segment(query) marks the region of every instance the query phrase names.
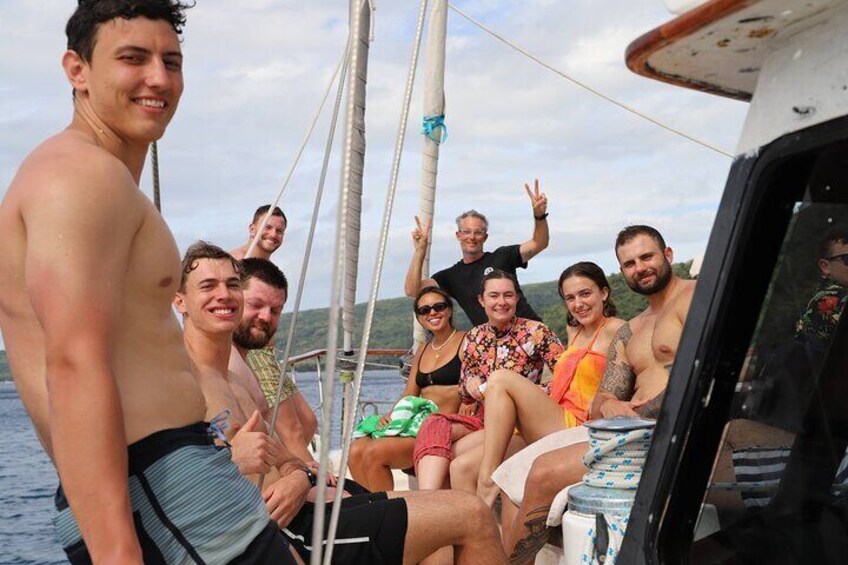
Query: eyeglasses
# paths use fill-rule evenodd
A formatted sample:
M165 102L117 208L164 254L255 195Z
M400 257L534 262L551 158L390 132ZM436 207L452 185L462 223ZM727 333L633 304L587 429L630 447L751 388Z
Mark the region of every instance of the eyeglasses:
M848 266L848 253L843 253L845 254L841 254L826 258L826 260L831 261L841 261L847 268Z
M458 232L464 237L468 237L472 235L479 237L484 237L487 233L486 231L465 229L463 229Z
M415 311L419 315L428 315L432 311L439 313L449 308L451 306L446 302L438 302L431 305L426 305L418 307Z

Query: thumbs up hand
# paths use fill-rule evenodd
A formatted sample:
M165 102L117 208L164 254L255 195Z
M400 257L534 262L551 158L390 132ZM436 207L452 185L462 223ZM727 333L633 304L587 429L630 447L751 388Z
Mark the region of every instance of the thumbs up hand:
M250 417L240 428L230 442L232 447L231 457L242 475L261 474L267 473L276 465L280 452L278 440L270 438L266 432L266 428L259 411L255 411Z

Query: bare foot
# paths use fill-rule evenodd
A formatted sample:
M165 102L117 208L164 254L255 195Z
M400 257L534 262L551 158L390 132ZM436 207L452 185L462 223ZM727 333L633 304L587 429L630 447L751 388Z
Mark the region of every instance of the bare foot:
M499 488L490 478L486 480L482 478L478 478L477 487L477 496L481 498L490 508L494 505L496 499L500 492Z

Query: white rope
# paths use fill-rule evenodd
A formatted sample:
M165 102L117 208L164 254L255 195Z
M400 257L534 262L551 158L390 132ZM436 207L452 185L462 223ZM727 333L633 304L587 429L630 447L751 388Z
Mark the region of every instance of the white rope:
M324 399L321 430L321 444L315 506L316 510L313 521L311 565L321 565L325 545L322 543L325 517L324 506L326 499L326 480L329 461L329 441L325 440L330 437L331 429L330 425L335 381L336 354L338 338L340 293L342 286L343 265L344 257L342 250L346 240L348 191L350 170L348 156L352 147L353 93L354 79L349 84L346 124L346 134L343 158L344 162L337 207L336 225L338 226L335 245L328 323L326 374L327 378L323 383ZM356 15L350 27L347 50L348 56L348 73L355 78L357 70L357 53L355 42L359 40L360 26L359 15L366 0L351 1L351 15ZM328 555L332 550L332 544L327 544Z
M493 30L464 12L452 4L448 6L455 12L477 27L540 65L593 94L645 120L670 132L685 138L701 146L733 159L733 154L709 143L688 134L647 115L632 107L616 100L583 82L572 77L542 60L528 51L502 36Z
M412 93L417 67L423 28L428 0L422 0L408 74L404 101L400 117L381 231L377 256L374 268L370 295L363 328L359 356L353 382L354 399L346 407L347 412L343 437L343 448L340 468L343 472L347 465L353 429L355 409L359 401L365 362L365 354L368 349L371 329L380 283L400 165L411 102ZM340 472L330 524L325 565L329 565L332 554L342 498L345 479L344 473Z
M589 449L584 456L583 463L589 469L583 478L583 483L589 486L605 488L636 489L638 485L650 445L653 429L638 429L625 432L618 432L589 429Z
M607 531L606 533L607 547L603 556L599 554L597 525L588 529L581 556L581 565L616 565L621 547L629 521L629 515L620 515L608 513L603 515Z
M334 73L329 82L313 119L302 142L294 160L291 165L280 190L268 211L264 216L261 223L246 252L245 257L250 257L262 235L264 229L273 213L274 209L278 204L282 197L317 124L336 78L339 73L342 66L347 57L347 46L346 46Z
M638 486L653 434L653 428L647 428L624 431L608 431L589 428L589 449L583 457L583 463L589 469L583 478L583 484L592 487L635 490ZM596 517L596 524L587 530L580 562L589 565L599 564L615 565L629 520L629 512L621 515L611 512L603 513L603 521ZM599 555L598 539L599 535L598 528L606 526L606 531L601 537L606 540L605 555Z
M274 437L275 429L282 392L295 332L311 254L325 183L341 102L347 65L347 49L346 47L341 70L337 69L333 79L338 75L339 79L335 104L330 123L330 127L324 153L324 157L312 214L311 222L306 242L306 248L304 253L298 286L284 352L282 357L281 368L272 415L269 436ZM264 476L264 474L260 479L260 490ZM327 443L322 436L322 444Z

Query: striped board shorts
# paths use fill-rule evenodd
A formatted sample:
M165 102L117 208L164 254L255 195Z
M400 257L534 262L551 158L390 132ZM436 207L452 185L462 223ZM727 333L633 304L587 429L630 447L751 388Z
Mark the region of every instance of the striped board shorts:
M771 501L779 486L791 453L790 448L752 447L734 451L732 457L737 486L744 504L746 508L759 508L767 506ZM836 487L848 485L848 451L846 451L839 465L834 479L835 495L843 497L848 490Z
M791 451L790 448L753 447L735 451L732 455L734 472L740 491L741 498L746 508L754 508L767 506L778 487ZM763 490L745 489L746 484L752 486L756 485Z
M292 563L288 545L270 518L258 489L238 473L237 467L231 462L229 450L214 446L205 423L197 423L182 428L162 430L128 446L129 488L135 526L146 563ZM57 513L53 519L57 537L71 563L92 563L60 484L55 499Z

